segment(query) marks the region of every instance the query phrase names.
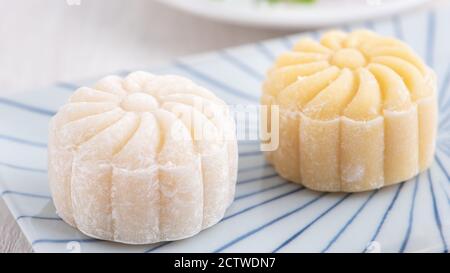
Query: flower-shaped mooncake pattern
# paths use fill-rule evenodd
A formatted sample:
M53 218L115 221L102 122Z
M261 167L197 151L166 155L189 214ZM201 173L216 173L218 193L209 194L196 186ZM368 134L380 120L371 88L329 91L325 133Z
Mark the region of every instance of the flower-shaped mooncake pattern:
M332 31L325 33L319 42L309 39L302 39L294 46L293 51L282 54L269 72L263 87L262 104L270 106L278 105L280 110L279 129L279 146L277 150L267 153L267 157L281 176L312 189L323 191L340 191L349 192L370 190L401 182L411 178L427 168L433 160L437 127L436 81L434 72L404 43L396 39L382 36L366 30L359 30L351 33Z
M59 215L68 223L86 234L97 238L135 244L143 244L189 237L219 221L234 198L237 169L237 145L233 120L226 105L209 91L184 78L176 76L157 76L142 72L135 72L123 79L116 76L110 76L101 80L92 88L81 87L70 98L69 102L61 108L51 122L49 133L49 177L52 196Z

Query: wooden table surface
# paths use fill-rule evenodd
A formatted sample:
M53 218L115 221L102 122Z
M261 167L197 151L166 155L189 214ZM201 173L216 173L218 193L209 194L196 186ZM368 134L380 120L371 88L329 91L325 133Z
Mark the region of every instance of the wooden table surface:
M180 56L204 52L284 35L289 32L272 30L248 28L212 22L171 9L152 0L99 0L93 1L81 0L81 6L69 6L65 0L0 0L0 95L49 85L57 81L68 81L86 78L125 69L136 69L150 67ZM30 252L31 248L5 205L4 201L0 198L0 252Z
M251 28L230 25L208 21L171 9L152 0L98 0L94 1L82 0L79 6L67 5L70 1L75 2L79 0L0 0L0 96L13 92L47 86L57 81L71 81L90 77L124 69L130 70L154 66L177 57L263 40L292 33L287 31ZM2 199L0 197L0 252L31 252L31 247L15 222Z

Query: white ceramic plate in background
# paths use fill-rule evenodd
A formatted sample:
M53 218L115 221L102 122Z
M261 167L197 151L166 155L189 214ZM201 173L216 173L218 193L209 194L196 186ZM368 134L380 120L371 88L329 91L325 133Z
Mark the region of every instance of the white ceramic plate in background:
M87 237L65 223L57 216L49 193L47 177L47 135L49 119L68 98L76 87L82 85L91 85L92 81L58 84L51 87L0 98L0 193L36 252L66 252L71 251L94 252L334 252L360 252L367 251L400 252L447 252L450 242L450 51L450 37L447 32L450 21L450 9L442 9L435 12L423 13L377 22L367 22L344 29L348 30L365 26L382 34L396 36L405 40L435 69L439 80L440 119L436 158L430 169L411 181L372 192L352 194L321 194L281 179L265 161L257 142L241 142L239 146L239 171L236 198L221 222L191 238L175 242L136 246L101 241ZM177 74L188 77L213 91L230 104L257 104L263 76L278 54L289 49L300 36L297 35L182 59L159 69L148 69L152 72ZM305 35L319 36L321 32L313 32Z
M328 26L392 15L407 9L413 8L430 0L317 0L313 3L301 4L270 4L265 0L159 0L160 2L185 11L208 18L232 23L256 26L287 28L312 28Z

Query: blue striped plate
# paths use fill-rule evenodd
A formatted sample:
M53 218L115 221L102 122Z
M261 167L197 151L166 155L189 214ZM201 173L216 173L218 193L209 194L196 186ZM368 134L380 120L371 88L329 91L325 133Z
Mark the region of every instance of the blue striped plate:
M236 199L223 220L217 225L192 238L180 241L140 246L133 246L90 239L66 224L57 216L49 194L46 169L47 128L49 119L66 100L77 86L91 84L91 81L72 83L61 83L48 88L26 92L7 98L0 98L0 192L12 213L36 252L66 252L71 251L94 252L303 252L355 252L372 251L395 252L447 252L450 242L450 96L449 92L450 64L450 37L447 30L450 25L450 9L435 11L391 18L387 20L341 27L346 30L363 27L370 28L382 34L395 36L406 40L436 71L439 77L440 103L441 108L437 151L435 161L430 169L416 178L406 183L367 193L347 194L324 194L310 191L281 179L265 161L256 142L243 142L239 144L240 154L239 176ZM155 73L170 73L186 76L214 91L230 104L256 104L258 99L261 80L277 54L287 50L300 35L287 37L182 59L164 67L148 70ZM302 35L320 36L320 31Z

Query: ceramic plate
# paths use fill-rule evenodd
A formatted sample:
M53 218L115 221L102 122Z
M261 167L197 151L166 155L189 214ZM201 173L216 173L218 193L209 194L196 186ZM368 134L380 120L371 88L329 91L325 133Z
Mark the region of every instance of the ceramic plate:
M256 141L245 141L240 143L240 160L236 199L220 223L191 238L180 241L138 246L134 246L96 240L87 237L63 222L56 214L49 192L47 177L47 133L49 119L68 98L77 86L91 84L93 82L60 83L51 87L0 98L0 193L36 252L251 252L335 252L339 251L352 252L416 252L420 251L441 252L447 251L450 243L450 136L450 37L447 32L450 21L450 9L443 9L438 11L411 15L378 22L370 22L342 28L346 30L363 27L371 28L382 34L394 36L404 39L436 70L439 80L440 121L436 157L430 169L410 181L376 191L353 194L325 194L311 191L282 179L267 165ZM289 49L301 35L287 37L182 59L163 67L148 70L155 73L171 73L189 77L212 90L230 104L257 104L263 75L278 54ZM320 36L320 31L303 35Z
M316 0L312 3L300 4L272 3L268 0L159 0L160 2L185 11L211 19L240 24L258 26L286 28L303 28L320 27L375 18L382 16L389 16L404 10L413 8L430 0L345 0L341 1L331 0Z

